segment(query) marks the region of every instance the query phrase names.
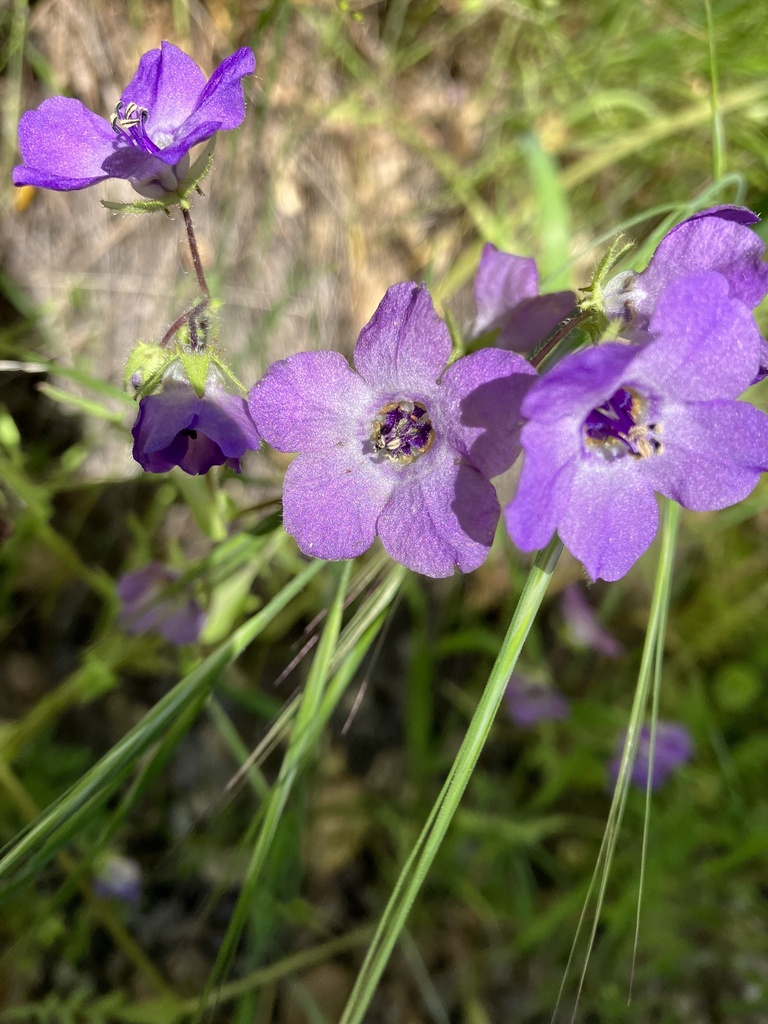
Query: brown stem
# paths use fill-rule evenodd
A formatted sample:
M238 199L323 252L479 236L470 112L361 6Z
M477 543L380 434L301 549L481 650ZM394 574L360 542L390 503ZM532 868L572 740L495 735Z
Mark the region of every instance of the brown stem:
M196 320L199 314L203 312L209 305L209 299L206 297L190 309L181 314L170 326L159 343L160 347L165 347L178 330L185 324L190 323Z
M188 208L182 205L182 213L184 218L191 258L201 291L205 297L209 297L210 293L207 282L205 277L203 265L198 246L194 230L191 214Z
M544 360L569 333L586 319L590 311L583 310L575 316L564 323L548 341L531 357L530 362L534 367L538 367Z

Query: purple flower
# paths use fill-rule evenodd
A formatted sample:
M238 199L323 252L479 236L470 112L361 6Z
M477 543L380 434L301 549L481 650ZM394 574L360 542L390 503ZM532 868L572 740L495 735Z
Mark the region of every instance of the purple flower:
M132 429L134 439L133 456L146 472L164 473L177 466L191 475L207 473L214 465L225 465L240 473L240 459L245 451L259 449L260 436L249 414L247 402L244 398L227 392L218 372L211 365L204 394L199 397L177 362L163 375L163 390L140 399L138 418Z
M143 54L136 74L123 93L109 121L92 112L77 100L58 96L45 100L37 110L26 112L19 123L19 143L24 163L12 171L15 185L34 185L56 190L79 190L111 177L127 179L140 194L155 198L175 192L189 168L189 149L220 131L239 127L246 113L241 79L255 71L255 57L250 49L242 48L222 62L207 82L202 71L190 57L166 41L159 48Z
M539 295L538 274L534 260L501 251L488 242L484 247L474 284L474 293L477 316L470 333L474 338L493 329L499 332L494 344L500 348L524 352L529 350L552 333L556 326L573 312L577 301L573 292L568 291Z
M659 297L649 323L654 340L642 347L608 343L568 355L534 386L521 406L529 420L522 432L524 463L517 493L505 512L511 539L525 552L545 546L555 530L592 579L615 580L623 576L654 539L658 523L656 491L693 510L712 510L735 504L751 492L768 463L768 416L750 405L734 400L752 381L762 340L747 306L728 297L728 284L721 274L710 272L677 278Z
M498 500L489 479L509 468L519 452L520 402L536 372L517 354L486 348L445 367L451 353L451 340L445 324L436 315L427 288L404 282L389 289L355 346L353 371L341 354L331 351L303 352L273 364L250 394L251 413L265 439L279 451L300 453L286 471L283 494L284 525L304 553L327 559L353 558L366 550L378 534L391 557L414 570L433 577L449 576L457 566L464 573L478 567L488 554L499 515Z
M727 283L727 295L751 309L756 307L768 293L768 266L761 261L765 246L750 226L759 221L759 217L744 207L725 205L702 211L683 221L665 235L652 256L646 269L640 273L629 271L619 274L606 285L603 295L605 312L609 319L623 319L631 330L633 339L642 340L660 296L669 283L688 273L708 271L717 274Z
M550 684L536 681L514 672L510 678L505 694L506 705L511 719L522 728L530 728L543 721L562 720L566 718L570 711L569 703L563 695Z
M623 645L604 629L587 599L580 584L573 584L565 589L561 597L560 608L572 640L576 645L594 650L606 657L613 659L620 657L624 650Z
M676 769L690 760L693 753L693 742L689 731L682 723L658 720L656 726L655 746L651 785L654 790L664 784ZM651 725L644 725L640 733L635 760L631 770L631 782L638 788L646 790L651 752ZM609 773L614 785L618 779L626 738L626 732L617 744L615 755L609 766Z
M153 562L140 569L124 573L117 582L117 592L121 605L118 622L123 630L132 635L139 635L151 631L156 631L172 644L181 645L196 642L205 622L203 610L195 599L189 596L188 588L176 587L181 575L161 563Z
M115 899L125 903L137 903L141 895L141 870L139 864L133 859L117 854L110 854L101 863L93 880L93 890L99 897Z

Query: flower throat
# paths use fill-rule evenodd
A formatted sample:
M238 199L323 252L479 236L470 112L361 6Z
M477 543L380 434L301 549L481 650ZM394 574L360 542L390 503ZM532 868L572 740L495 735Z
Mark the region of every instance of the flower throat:
M419 402L404 400L385 405L374 419L371 440L376 453L382 455L391 461L402 464L411 462L426 452L432 445L435 433L425 406Z
M663 451L659 436L661 432L661 424L645 422L647 411L647 401L630 388L620 388L601 406L591 411L584 422L583 429L587 450L597 451L607 462L628 455L636 459L644 459Z

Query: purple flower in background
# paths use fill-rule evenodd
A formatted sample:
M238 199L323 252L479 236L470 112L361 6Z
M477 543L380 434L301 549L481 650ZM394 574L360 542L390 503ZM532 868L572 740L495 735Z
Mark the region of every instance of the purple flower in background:
M616 580L623 576L654 539L658 523L656 491L693 510L714 510L736 503L749 494L768 465L768 415L736 399L751 382L762 339L747 306L730 298L723 276L712 272L680 277L660 295L649 324L655 340L642 347L608 343L569 355L537 382L523 402L522 411L529 421L522 430L523 469L515 497L505 511L511 539L525 552L544 547L555 531L593 579Z
M131 635L138 635L151 631L156 631L172 644L181 645L196 642L205 622L204 612L196 600L189 595L188 588L176 587L181 575L161 563L153 562L140 569L124 573L117 582L117 593L121 603L118 622L121 628Z
M565 589L560 599L560 608L571 638L576 645L594 650L606 657L613 659L620 657L624 650L623 646L602 626L593 608L586 598L582 586L574 584Z
M656 733L651 785L654 790L663 785L676 770L691 759L693 752L693 742L689 731L682 723L658 720L656 727ZM640 733L635 760L631 770L631 782L638 788L646 790L651 753L651 725L644 725ZM614 785L618 779L626 737L626 732L618 742L615 755L609 766L609 773Z
M353 558L368 549L378 533L390 557L416 571L436 578L477 568L489 553L499 515L498 500L489 479L507 469L519 454L520 402L536 373L520 355L486 348L446 366L452 347L447 326L438 318L426 287L404 282L389 289L355 346L353 371L341 354L331 351L303 352L273 364L250 394L250 409L264 439L280 451L300 453L286 471L283 494L284 525L304 553L327 559Z
M239 127L246 113L241 79L255 71L255 57L250 49L242 48L223 61L208 80L194 61L175 46L164 41L159 48L143 54L137 71L108 120L88 110L79 100L56 96L44 101L38 109L26 112L19 123L19 143L24 163L12 171L15 185L34 185L56 190L77 190L110 178L126 178L141 195L156 198L175 191L189 169L189 149L220 131Z
M137 903L141 895L141 870L139 864L133 859L117 854L109 854L99 866L92 883L94 892L100 897L115 899L125 903Z
M505 694L506 705L511 719L522 728L530 728L543 721L562 720L568 716L570 709L567 699L552 685L530 679L515 672L510 678Z
M177 362L164 374L162 391L141 398L137 420L132 429L134 439L133 456L146 472L166 473L176 465L191 475L205 474L215 465L225 465L240 473L240 459L245 451L259 449L260 436L250 416L246 400L227 391L218 372L211 365L204 394L199 396Z
M474 293L477 316L470 333L475 337L492 330L500 331L494 342L495 347L523 352L528 351L552 333L558 324L574 311L576 300L574 293L568 291L539 295L537 267L534 260L501 251L488 242L484 247L474 284Z
M668 284L686 274L705 271L718 274L727 284L727 294L750 309L756 307L768 293L768 266L761 260L765 246L750 226L759 221L759 217L744 207L725 205L702 211L683 221L665 235L652 256L646 269L639 274L629 270L619 274L606 285L603 295L605 312L609 319L622 319L628 326L633 340L643 340L660 295Z

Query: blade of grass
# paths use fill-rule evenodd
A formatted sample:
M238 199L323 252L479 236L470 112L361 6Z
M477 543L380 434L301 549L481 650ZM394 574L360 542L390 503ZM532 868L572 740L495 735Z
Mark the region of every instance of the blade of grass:
M294 784L311 748L311 742L316 736L311 727L318 713L331 669L332 661L341 628L345 597L353 563L347 560L341 568L339 585L315 654L297 714L295 727L289 741L277 781L268 799L266 813L243 882L241 891L203 994L195 1021L202 1020L208 999L234 956L237 944L247 921L266 861Z
M35 868L39 869L60 847L62 833L72 834L72 825L81 826L94 806L103 802L114 790L116 784L152 744L163 737L188 704L212 689L222 671L241 654L286 605L297 596L325 564L316 560L311 563L260 611L235 631L228 641L222 644L168 693L142 720L91 769L8 847L0 859L0 879L4 879L31 859L36 852Z
M538 556L525 585L488 682L442 790L412 851L402 870L377 929L339 1024L361 1024L382 973L404 926L409 913L456 811L490 731L494 718L523 645L545 594L562 547L559 540L554 540Z
M552 1020L556 1019L570 968L574 958L579 937L586 921L587 911L593 895L597 889L595 910L577 990L573 1020L579 1003L606 893L610 869L616 846L649 695L659 647L663 648L669 602L669 596L680 508L676 503L665 500L662 513L661 548L642 658L617 782L595 868L579 920L553 1013Z

